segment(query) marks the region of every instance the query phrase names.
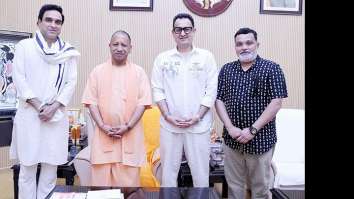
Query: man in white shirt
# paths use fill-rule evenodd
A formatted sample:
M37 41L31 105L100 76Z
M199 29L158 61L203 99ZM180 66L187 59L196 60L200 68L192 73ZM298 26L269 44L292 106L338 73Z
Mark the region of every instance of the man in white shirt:
M16 46L14 61L13 80L17 90L19 99L19 103L14 122L12 141L10 151L10 158L18 161L20 165L19 182L19 199L44 199L55 186L57 177L57 166L67 162L68 152L68 135L69 123L66 115L65 108L70 101L75 89L77 78L77 67L76 60L79 54L69 43L65 42L58 37L60 33L64 20L61 7L57 5L47 4L40 9L37 22L38 28L35 35L32 39L26 39L19 42ZM41 163L41 168L38 185L36 185L36 174L38 163Z
M193 38L196 30L194 27L194 21L191 15L183 13L174 16L172 34L177 45L176 48L161 53L155 58L152 74L152 84L154 101L156 102L161 112L162 116L160 120L161 126L160 141L162 172L162 181L161 186L166 187L177 187L177 177L181 162L183 150L192 173L194 187L209 187L209 159L210 151L209 147L213 118L211 108L216 98L218 71L214 57L212 53L204 49L197 48L193 46Z

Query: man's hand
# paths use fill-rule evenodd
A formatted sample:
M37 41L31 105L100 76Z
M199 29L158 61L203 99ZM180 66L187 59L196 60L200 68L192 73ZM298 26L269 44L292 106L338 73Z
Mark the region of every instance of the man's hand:
M187 120L171 115L167 115L165 118L165 120L171 124L180 128L188 128L190 126L189 122L191 121Z
M242 128L241 134L237 139L237 141L243 144L246 144L247 143L255 137L256 136L252 135L249 128L244 128L243 130Z
M39 116L40 120L44 121L45 122L50 121L54 115L56 111L60 108L61 104L59 102L55 102L51 104L46 104L41 107L40 106L39 112Z
M110 137L113 137L114 133L115 135L114 128L112 126L105 124L101 124L103 125L99 126L100 129Z
M112 137L118 138L122 138L123 135L128 132L130 128L129 128L127 124L123 124L113 128L112 133L113 131Z
M39 112L41 107L40 107L42 103L38 98L30 98L32 99L27 99L26 102L28 103L33 107Z
M233 126L227 127L226 128L230 136L235 139L238 139L241 134L242 130L241 129L236 127L232 125Z
M112 131L113 128L109 125L105 124L101 124L103 125L99 126L100 129L107 134L111 133L113 130Z
M187 128L194 125L200 121L200 116L198 115L196 115L191 118L183 120L179 120L179 126L177 127L183 128Z

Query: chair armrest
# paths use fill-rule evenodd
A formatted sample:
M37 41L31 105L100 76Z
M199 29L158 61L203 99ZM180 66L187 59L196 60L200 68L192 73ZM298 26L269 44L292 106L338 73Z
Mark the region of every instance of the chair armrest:
M90 162L90 146L88 146L86 147L79 152L75 157L74 159L86 160L86 161Z
M78 176L79 176L81 186L90 186L91 176L91 171L90 152L90 146L86 147L79 152L71 162L73 163Z

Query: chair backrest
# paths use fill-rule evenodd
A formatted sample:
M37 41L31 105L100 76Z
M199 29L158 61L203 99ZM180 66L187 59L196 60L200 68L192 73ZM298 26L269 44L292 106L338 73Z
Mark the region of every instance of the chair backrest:
M92 145L91 144L93 137L95 129L96 124L95 123L92 117L88 108L84 108L84 115L86 123L86 128L88 139L88 145Z
M146 165L143 166L140 171L141 187L159 187L161 180L161 169L159 148L160 144L160 112L157 106L152 106L152 108L145 110L144 114L142 118L143 125L144 131L144 143L146 151L147 161Z
M160 112L157 106L152 106L152 108L150 109L145 110L144 114L142 117L144 132L144 140L147 156L152 155L153 151L160 146ZM151 156L147 158L150 160Z
M83 116L84 114L85 122L86 122L85 129L86 132L88 137L88 146L81 150L76 156L73 161L76 172L79 177L81 186L90 186L91 184L91 167L90 158L91 150L90 145L91 145L95 129L95 123L90 113L88 108L84 107Z
M277 136L278 140L275 149L273 159L274 162L289 163L304 163L305 145L304 146L305 138L304 140L305 130L305 113L303 109L288 109L284 108L280 109L276 116L276 124Z

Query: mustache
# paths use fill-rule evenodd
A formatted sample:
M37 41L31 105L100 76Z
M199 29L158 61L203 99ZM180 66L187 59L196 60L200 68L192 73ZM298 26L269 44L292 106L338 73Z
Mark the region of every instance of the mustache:
M122 51L113 51L114 54L126 54L126 52Z
M251 54L253 52L248 51L244 51L240 53L241 55L246 54Z

